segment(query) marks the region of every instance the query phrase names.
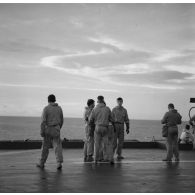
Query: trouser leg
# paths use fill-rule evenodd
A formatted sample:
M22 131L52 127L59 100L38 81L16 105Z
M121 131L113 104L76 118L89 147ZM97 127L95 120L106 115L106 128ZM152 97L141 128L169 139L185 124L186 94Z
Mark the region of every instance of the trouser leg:
M175 157L175 159L179 159L179 154L178 141L178 135L175 135L173 138L173 153Z
M62 145L60 137L57 137L53 138L53 146L55 153L57 163L62 163L63 161L62 149Z
M167 140L166 146L167 148L167 160L172 160L173 154L173 139L171 135L168 135Z
M87 158L87 157L88 153L87 155L88 151L88 134L86 132L86 139L84 143L84 157Z
M107 160L112 161L113 161L114 155L114 140L115 136L113 127L111 126L109 126L108 130L108 134L107 149L107 153L106 151L107 155Z
M87 155L89 156L93 156L94 150L94 137L90 136L89 136L87 144Z
M98 134L97 129L94 134L94 145L95 157L95 161L101 160L99 158L100 147L102 146L100 146L101 142L101 137L99 133Z
M51 141L50 137L47 136L43 138L42 147L41 157L40 161L42 164L46 164L45 163L48 157L50 145L51 145Z
M118 135L118 142L117 151L117 155L120 156L122 155L122 151L124 140L124 125L120 124L119 126L118 124L118 130L119 128Z
M117 144L118 136L118 132L116 128L116 132L114 134L113 147L113 152L114 154L117 148Z
M85 141L84 144L84 148L83 151L84 149L83 153L84 151L84 156L86 159L87 155L87 141Z
M103 158L104 160L108 160L108 155L107 151L108 147L107 149L108 145L108 135L107 134L103 136L102 139L102 144Z

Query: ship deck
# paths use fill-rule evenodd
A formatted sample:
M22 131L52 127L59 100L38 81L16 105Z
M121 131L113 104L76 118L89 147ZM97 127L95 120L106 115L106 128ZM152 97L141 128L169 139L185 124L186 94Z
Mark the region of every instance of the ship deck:
M179 164L174 162L170 165L160 160L165 156L166 152L165 150L155 149L124 149L124 156L126 157L123 161L117 162L112 166L109 164L103 163L96 165L93 163L83 163L82 153L81 149L63 149L64 161L62 171L56 171L56 166L54 153L51 149L47 164L44 170L39 169L35 165L39 158L40 154L40 150L0 150L0 192L65 192L73 193L71 192L89 192L106 192L117 193L128 192L180 192L195 192L195 151L180 151L181 161Z

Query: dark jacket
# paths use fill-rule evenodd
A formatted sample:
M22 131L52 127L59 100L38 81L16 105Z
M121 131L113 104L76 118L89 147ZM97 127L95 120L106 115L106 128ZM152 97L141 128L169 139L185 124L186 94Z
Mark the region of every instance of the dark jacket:
M163 118L161 121L162 124L167 124L169 127L176 126L182 123L181 118L182 120L182 116L178 113L176 109L173 109L169 111L165 113L165 114Z

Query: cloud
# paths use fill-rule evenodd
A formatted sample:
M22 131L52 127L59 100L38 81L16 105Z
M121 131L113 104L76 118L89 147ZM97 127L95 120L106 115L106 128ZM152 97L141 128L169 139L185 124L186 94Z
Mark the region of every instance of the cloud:
M78 18L76 17L72 17L70 20L70 22L74 27L79 29L84 27L84 23Z
M88 40L96 43L99 43L105 46L110 46L115 48L116 49L124 51L131 49L130 46L122 42L112 38L105 36L100 36L98 37L89 37Z
M102 88L98 89L99 88L93 88L73 87L57 86L52 86L40 85L26 84L22 84L6 83L0 83L0 87L17 87L32 88L48 89L63 89L72 90L87 91L91 91L106 92L118 93L119 91L120 90L110 89L106 89Z

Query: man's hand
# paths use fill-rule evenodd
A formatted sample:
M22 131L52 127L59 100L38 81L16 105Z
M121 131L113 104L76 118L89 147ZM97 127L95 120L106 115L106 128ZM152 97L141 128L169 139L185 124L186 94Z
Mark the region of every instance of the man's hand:
M126 123L126 133L129 134L130 130L129 132L130 127L129 123Z
M41 131L40 133L41 137L45 137L45 133Z

